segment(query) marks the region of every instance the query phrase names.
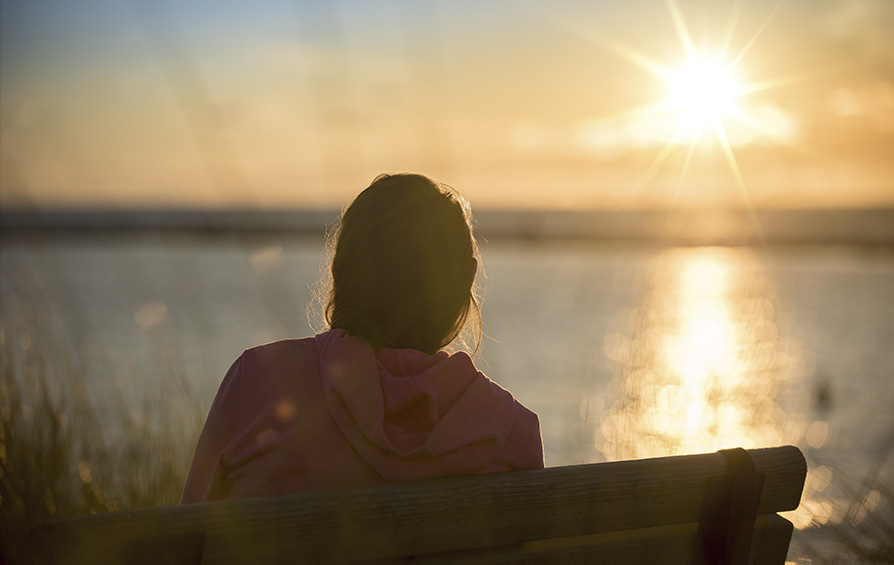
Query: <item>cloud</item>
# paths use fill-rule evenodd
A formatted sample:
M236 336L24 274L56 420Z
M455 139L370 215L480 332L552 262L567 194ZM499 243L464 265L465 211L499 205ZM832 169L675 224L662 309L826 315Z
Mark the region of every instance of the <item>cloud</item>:
M884 135L894 134L894 82L883 80L838 87L828 94L827 105L830 112L834 117L845 120L863 122L863 127Z
M698 143L715 143L714 133L709 131L693 139L691 124L682 123L680 116L667 112L655 112L624 119L600 119L585 121L578 126L575 136L580 146L603 158L611 158L630 151L645 147L672 145L690 145L694 140ZM748 124L728 116L722 120L724 130L731 146L735 147L758 143L769 144L790 143L796 140L798 133L795 120L779 106L767 103L747 108L745 114L749 119Z

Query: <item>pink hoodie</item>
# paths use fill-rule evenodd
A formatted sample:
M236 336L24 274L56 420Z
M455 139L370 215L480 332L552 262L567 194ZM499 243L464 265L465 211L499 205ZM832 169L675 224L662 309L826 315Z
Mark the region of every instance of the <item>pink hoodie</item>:
M367 343L336 329L308 339L280 341L246 350L226 374L202 430L180 503L372 485L444 476L483 473L544 467L539 418L478 371L466 353L429 355L413 349L372 349Z

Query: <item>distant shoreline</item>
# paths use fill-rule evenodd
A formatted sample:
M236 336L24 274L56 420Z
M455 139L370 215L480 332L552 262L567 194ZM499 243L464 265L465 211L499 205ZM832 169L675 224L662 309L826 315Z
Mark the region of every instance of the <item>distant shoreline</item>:
M686 210L672 212L653 210L624 211L484 210L475 212L477 234L487 238L506 238L536 241L570 240L604 242L636 242L672 245L842 244L868 246L894 246L894 208L881 209L720 211ZM35 211L13 210L0 211L0 234L5 236L47 233L70 235L108 236L129 234L238 235L321 235L337 223L338 210L99 210L58 210Z

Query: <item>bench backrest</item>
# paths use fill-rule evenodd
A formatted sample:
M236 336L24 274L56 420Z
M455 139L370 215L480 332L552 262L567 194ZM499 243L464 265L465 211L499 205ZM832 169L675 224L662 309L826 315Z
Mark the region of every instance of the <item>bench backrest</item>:
M48 563L326 563L403 562L410 557L414 563L564 563L579 562L670 563L713 562L784 563L793 525L775 513L798 507L806 473L805 459L796 447L783 447L570 466L531 471L459 477L373 487L116 512L53 521L35 528L30 541L38 561Z

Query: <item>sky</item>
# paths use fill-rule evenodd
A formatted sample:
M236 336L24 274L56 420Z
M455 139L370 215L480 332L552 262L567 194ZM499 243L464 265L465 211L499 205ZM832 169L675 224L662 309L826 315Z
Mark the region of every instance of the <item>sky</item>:
M623 208L841 208L894 207L894 2L887 0L766 0L490 1L378 0L234 2L193 0L188 2L0 0L0 207L203 208L340 208L381 172L420 172L458 188L478 208L618 209Z

